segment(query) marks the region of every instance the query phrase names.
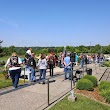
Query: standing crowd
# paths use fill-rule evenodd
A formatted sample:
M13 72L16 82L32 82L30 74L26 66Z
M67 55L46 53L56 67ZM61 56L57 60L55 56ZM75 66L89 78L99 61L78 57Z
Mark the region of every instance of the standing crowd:
M99 63L104 61L104 57L103 55L99 53L96 55L97 54L88 55L83 53L79 55L77 53L73 52L60 52L59 56L51 52L47 57L44 53L41 53L41 54L37 62L36 63L35 57L36 59L35 53L32 52L32 48L28 48L27 52L26 50L25 58L21 60L15 52L13 52L11 56L7 61L5 65L4 71L5 70L6 72L6 68L9 67L9 73L12 80L13 87L16 88L18 87L19 80L21 71L21 67L22 65L24 66L25 64L25 68L29 70L31 73L30 82L36 82L36 68L38 69L40 73L39 78L39 83L42 79L42 84L45 84L46 72L47 69L49 69L50 73L50 77L53 77L54 73L54 68L57 66L61 68L64 68L64 78L65 80L68 79L70 80L71 78L71 71L72 71L74 66L77 66L80 62L80 67L83 68L85 64L86 65L92 63Z

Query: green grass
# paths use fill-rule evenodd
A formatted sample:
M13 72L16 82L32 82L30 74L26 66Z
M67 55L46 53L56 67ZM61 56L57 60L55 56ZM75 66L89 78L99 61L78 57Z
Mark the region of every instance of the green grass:
M83 96L79 95L77 95L77 101L76 102L72 102L68 101L68 97L66 97L51 108L48 110L110 110L110 106L105 105L95 101Z
M0 60L4 61L9 60L7 59L11 56L3 56L5 57L0 57Z
M3 88L10 86L12 86L12 82L11 79L8 79L6 80L3 74L0 74L0 89ZM19 80L19 84L24 84L24 81L23 80Z
M102 64L108 67L110 67L110 61L107 61Z

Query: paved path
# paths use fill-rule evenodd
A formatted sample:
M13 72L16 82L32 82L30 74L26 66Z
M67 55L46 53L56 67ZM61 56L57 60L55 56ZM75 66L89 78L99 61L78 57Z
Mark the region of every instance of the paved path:
M33 85L27 84L24 86L20 86L20 88L15 90L15 89L12 88L14 87L10 87L3 89L0 90L0 110L41 110L47 106L47 84L44 85L36 83ZM64 80L64 75L60 75L63 73L63 68L56 67L54 70L54 73L56 76L50 79L49 88L50 86L50 96L49 94L50 103L54 101L60 97L64 94L68 92L71 88L71 81L67 80ZM86 66L89 68L92 68L93 71L93 75L97 77L98 79L98 81L106 69L106 67L100 67L99 69L99 66L94 64L90 64ZM74 70L78 69L80 67L74 67ZM49 72L47 72L47 77L49 77ZM83 73L86 74L86 73L87 72ZM6 92L9 91L8 93ZM2 94L3 93L5 94Z

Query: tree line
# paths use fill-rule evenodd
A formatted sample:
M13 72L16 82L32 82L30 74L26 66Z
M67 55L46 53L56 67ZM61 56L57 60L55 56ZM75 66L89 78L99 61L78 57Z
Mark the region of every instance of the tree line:
M106 46L102 46L99 44L98 44L94 46L86 46L82 45L78 46L67 46L65 47L67 52L68 51L79 53L97 53L99 52L105 54L110 54L110 45ZM25 55L26 51L28 47L14 47L16 46L2 47L1 45L3 41L0 40L0 57L4 56L8 56L11 55L12 52L15 52L19 55ZM43 53L47 54L51 52L53 52L57 54L58 53L62 51L64 51L64 46L60 46L58 47L31 47L34 53L38 54Z

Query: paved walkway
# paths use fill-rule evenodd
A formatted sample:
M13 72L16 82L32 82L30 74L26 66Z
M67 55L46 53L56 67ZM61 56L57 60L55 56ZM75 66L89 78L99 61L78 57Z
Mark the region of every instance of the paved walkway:
M44 85L36 83L34 85L26 84L24 85L26 86L20 86L19 89L13 89L13 87L9 87L4 89L0 89L0 110L41 110L47 106L48 105L48 98L47 100L48 95L47 88L47 84ZM71 81L67 80L64 80L64 75L62 75L63 71L63 68L56 67L54 70L54 75L56 76L52 78L48 81L50 81L49 86L50 90L49 95L50 102L49 103L51 103L60 97L68 92L71 88ZM98 79L99 80L107 68L105 67L100 67L99 69L99 66L94 64L90 64L86 67L91 68L92 68L93 72L93 75L97 77ZM74 67L74 70L78 69L80 67ZM47 70L47 77L49 77L49 73ZM86 73L87 72L83 73L86 74Z

